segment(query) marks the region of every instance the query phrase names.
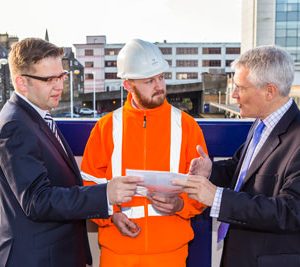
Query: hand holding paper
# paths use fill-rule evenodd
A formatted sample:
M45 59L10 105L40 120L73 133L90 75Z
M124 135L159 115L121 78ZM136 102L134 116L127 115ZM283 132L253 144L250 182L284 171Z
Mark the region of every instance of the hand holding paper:
M137 184L143 182L143 179L139 177L129 176L124 176L120 177L115 177L111 180L110 181L107 186L107 191L108 197L110 204L119 204L121 203L130 201L135 193L137 189Z
M160 212L166 215L172 215L179 211L183 208L184 202L183 204L183 199L177 194L170 194L152 193L148 193L148 198L151 202L154 208L155 209Z
M143 182L138 185L140 185L146 188L147 188L148 192L152 193L153 192L160 193L164 195L174 194L178 194L182 192L182 188L181 186L177 186L172 184L172 180L177 179L181 180L185 180L186 179L186 175L178 173L167 172L163 171L155 171L137 170L133 170L127 169L126 171L126 175L141 177L143 178Z

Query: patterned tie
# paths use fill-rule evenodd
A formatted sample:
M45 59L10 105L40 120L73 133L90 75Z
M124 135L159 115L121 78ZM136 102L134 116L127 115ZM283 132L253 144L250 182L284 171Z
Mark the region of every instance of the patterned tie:
M58 133L56 124L52 117L50 113L46 113L45 117L44 118L44 119L48 125L51 130L54 134L57 139L64 149L65 149L59 136Z
M246 154L241 168L237 182L235 186L234 191L239 191L242 185L251 161L254 152L257 145L258 144L265 125L261 120L260 123L257 125L250 143ZM225 238L228 230L229 228L229 224L227 223L221 222L221 223L218 229L218 242L219 242Z

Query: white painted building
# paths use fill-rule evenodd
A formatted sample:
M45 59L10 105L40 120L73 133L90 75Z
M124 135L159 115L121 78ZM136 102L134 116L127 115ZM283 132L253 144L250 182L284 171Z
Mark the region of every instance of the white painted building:
M106 42L106 36L86 36L86 44L74 44L76 51L76 57L80 63L84 66L84 93L100 92L104 90L104 49Z
M166 60L168 61L170 68L165 74L167 84L177 84L201 82L202 80L201 74L215 69L222 73L231 72L230 64L240 53L240 43L175 43L161 42L163 43L155 43L161 50ZM120 90L121 82L117 77L117 72L116 63L118 51L122 48L124 44L107 44L105 47L105 86L107 91Z
M210 71L214 69L220 72L226 73L231 72L230 64L240 53L240 43L169 43L165 41L156 44L161 50L170 67L169 71L166 72L166 80L167 84L177 84L201 82L201 74ZM124 44L105 44L106 36L87 36L87 44L75 44L77 58L85 68L85 93L89 93L93 88L93 71L96 78L96 92L121 90L121 80L117 78L117 66L116 68L117 55Z

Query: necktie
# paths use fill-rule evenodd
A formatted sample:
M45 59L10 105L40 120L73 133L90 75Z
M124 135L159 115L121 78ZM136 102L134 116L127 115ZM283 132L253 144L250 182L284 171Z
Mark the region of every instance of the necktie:
M54 134L57 139L62 146L64 149L64 147L60 138L58 134L57 127L55 122L50 114L51 113L46 113L45 117L44 118L44 119L48 125L51 130Z
M246 154L241 168L237 182L235 186L234 191L239 191L242 185L251 161L254 152L257 145L258 144L265 125L261 120L260 123L256 126L252 139L250 143ZM222 222L219 227L218 230L218 242L219 242L224 239L227 233L229 227L229 223L224 223Z

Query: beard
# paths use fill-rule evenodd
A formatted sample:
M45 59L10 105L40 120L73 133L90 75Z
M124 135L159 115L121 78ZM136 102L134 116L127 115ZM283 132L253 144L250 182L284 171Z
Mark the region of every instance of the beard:
M138 106L140 106L146 109L152 109L160 106L163 104L166 97L166 92L163 90L156 91L156 92L152 94L150 98L147 98L141 94L135 86L133 86L133 91L135 95L135 101Z

